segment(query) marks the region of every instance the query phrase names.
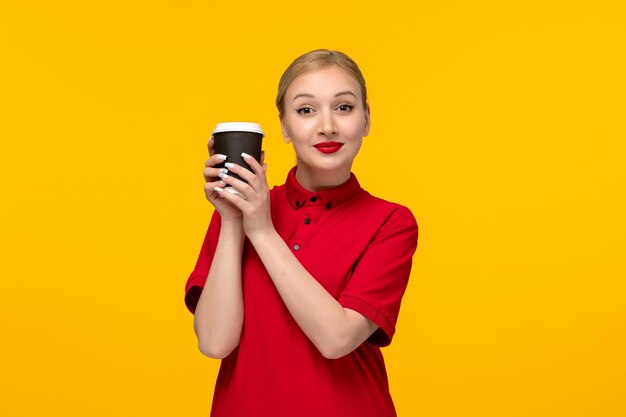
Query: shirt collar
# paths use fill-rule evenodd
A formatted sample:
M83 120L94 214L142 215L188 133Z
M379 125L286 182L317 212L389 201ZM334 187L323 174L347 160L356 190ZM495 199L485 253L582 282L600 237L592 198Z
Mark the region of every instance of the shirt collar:
M320 204L327 209L330 209L339 206L357 194L362 189L355 175L352 172L348 181L336 187L316 192L309 191L302 187L297 180L295 175L297 167L293 167L287 175L286 186L286 193L290 204L293 208L298 209L307 206Z

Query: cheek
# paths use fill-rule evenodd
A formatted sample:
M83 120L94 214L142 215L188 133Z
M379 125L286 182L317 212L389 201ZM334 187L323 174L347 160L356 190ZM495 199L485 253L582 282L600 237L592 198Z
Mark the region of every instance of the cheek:
M294 140L303 140L307 139L312 136L315 132L315 126L312 120L302 120L295 123L291 123L288 127L288 131L293 141Z
M360 140L363 136L365 126L365 122L360 120L353 120L348 123L346 123L342 130L346 136L354 140Z

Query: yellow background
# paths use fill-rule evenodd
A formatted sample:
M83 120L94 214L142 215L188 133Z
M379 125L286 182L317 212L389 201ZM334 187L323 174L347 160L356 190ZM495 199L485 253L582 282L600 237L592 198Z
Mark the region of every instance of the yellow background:
M270 184L281 184L294 159L292 149L282 142L274 101L278 77L296 55L321 47L344 50L359 63L369 84L373 127L354 168L361 182L373 194L410 206L420 225L420 242L393 345L384 349L392 392L400 416L449 417L626 416L626 247L625 10L622 1L405 1L227 2L195 1L3 1L0 7L0 197L1 414L8 416L208 416L218 362L203 357L197 349L190 316L183 304L183 286L195 262L212 209L204 197L202 173L206 141L216 121L251 120L264 125Z

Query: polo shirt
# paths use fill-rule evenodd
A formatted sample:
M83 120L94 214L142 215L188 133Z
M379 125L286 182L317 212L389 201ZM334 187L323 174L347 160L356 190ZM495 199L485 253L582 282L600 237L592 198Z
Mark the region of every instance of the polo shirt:
M336 416L383 417L396 415L389 388L381 347L389 345L393 337L401 301L409 278L413 255L417 247L418 226L409 208L374 197L362 188L353 173L345 184L319 192L306 191L296 180L294 167L289 173L284 185L274 187L270 192L271 213L274 227L306 270L344 307L357 311L380 326L371 337L352 352L338 359L326 359L302 331L287 309L252 244L245 239L242 260L242 274L244 321L239 345L231 354L222 360L215 388L211 416L216 417L262 416L281 417L332 417ZM185 302L188 309L194 312L207 277L220 232L220 216L215 210L194 269L185 285Z

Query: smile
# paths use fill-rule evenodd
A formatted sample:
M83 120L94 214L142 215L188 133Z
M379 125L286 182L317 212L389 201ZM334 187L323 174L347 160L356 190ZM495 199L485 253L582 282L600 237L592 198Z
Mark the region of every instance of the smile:
M343 143L337 142L323 142L315 145L313 146L321 152L327 154L329 154L337 152L343 145Z

